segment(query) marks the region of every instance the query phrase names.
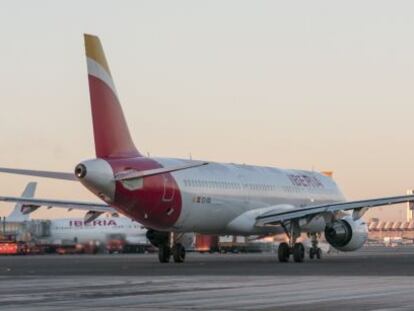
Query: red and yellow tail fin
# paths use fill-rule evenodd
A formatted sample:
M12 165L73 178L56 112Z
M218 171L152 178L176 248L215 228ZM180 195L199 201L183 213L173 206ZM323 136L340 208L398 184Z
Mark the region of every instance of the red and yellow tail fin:
M96 156L99 158L124 158L141 156L133 143L118 97L104 52L100 41L98 37L86 34L84 36L87 62L89 86L95 144Z

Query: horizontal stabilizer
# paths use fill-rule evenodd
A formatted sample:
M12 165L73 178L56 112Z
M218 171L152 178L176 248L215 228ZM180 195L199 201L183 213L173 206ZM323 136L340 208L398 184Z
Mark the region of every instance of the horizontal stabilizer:
M129 170L123 171L117 174L116 173L115 180L118 181L124 181L141 178L146 177L168 173L203 166L208 164L208 162L202 162L200 163L184 165L166 168L160 168L140 171L134 170Z
M47 171L29 170L23 169L1 168L0 166L0 172L13 174L24 175L34 176L48 178L59 179L63 180L78 181L73 173L59 172Z

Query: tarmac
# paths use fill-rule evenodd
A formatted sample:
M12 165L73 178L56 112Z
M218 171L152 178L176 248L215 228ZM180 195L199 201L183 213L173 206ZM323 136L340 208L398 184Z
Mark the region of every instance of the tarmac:
M113 255L60 255L0 257L0 310L188 310L334 310L414 310L414 246L405 246L396 248L368 247L354 253L326 255L322 260L308 260L303 263L278 263L275 254L188 254L186 262L182 264L159 264L155 254Z

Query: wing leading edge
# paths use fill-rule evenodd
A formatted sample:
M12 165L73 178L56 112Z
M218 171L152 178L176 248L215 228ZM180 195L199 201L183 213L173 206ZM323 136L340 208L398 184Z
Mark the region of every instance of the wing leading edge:
M260 227L279 224L291 220L305 218L310 218L322 214L330 213L332 214L336 212L354 210L354 218L358 219L363 215L363 211L373 207L383 206L404 203L414 201L414 195L405 195L403 196L398 196L356 201L341 202L317 205L309 206L304 208L288 210L289 211L276 211L272 210L257 217L256 220L256 226Z

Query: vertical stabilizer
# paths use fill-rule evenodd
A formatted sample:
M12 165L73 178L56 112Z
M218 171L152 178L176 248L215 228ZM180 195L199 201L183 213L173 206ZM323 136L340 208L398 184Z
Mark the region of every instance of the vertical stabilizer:
M30 217L30 214L23 214L22 209L22 203L17 203L14 208L10 215L7 217L7 221L19 222L28 221ZM27 184L27 185L21 196L21 197L26 198L33 198L36 190L37 183L35 182L31 182Z
M105 55L102 46L98 37L92 35L84 34L87 61L89 88L93 123L96 156L99 158L124 158L141 156L135 147L128 129L126 122L117 94Z

